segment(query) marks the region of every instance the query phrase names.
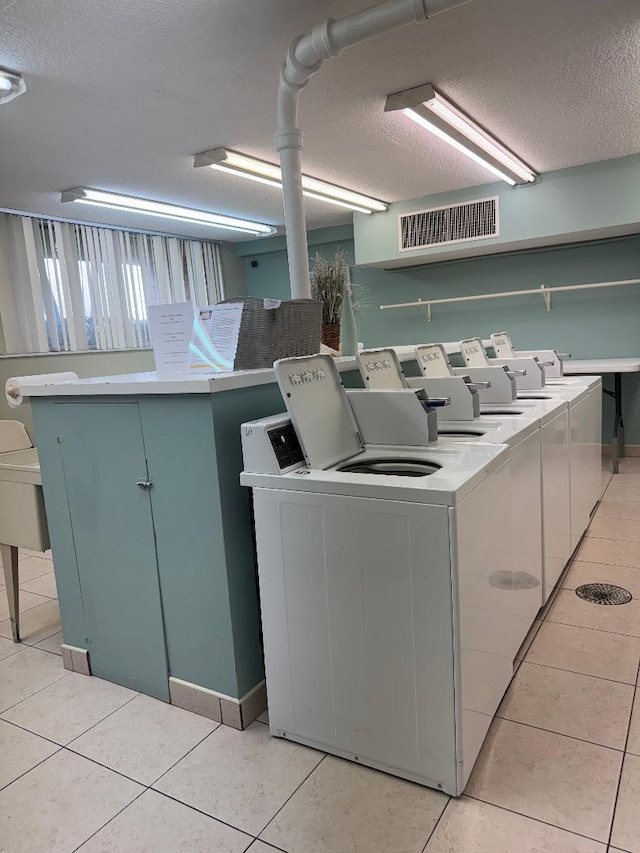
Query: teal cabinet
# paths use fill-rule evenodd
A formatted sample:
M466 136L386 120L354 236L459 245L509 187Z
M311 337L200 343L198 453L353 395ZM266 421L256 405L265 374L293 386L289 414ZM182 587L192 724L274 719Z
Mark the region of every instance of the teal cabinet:
M58 439L66 487L66 494L77 564L83 568L79 578L92 671L96 675L168 701L168 674L150 488L146 488L149 478L139 407L136 403L102 404L72 403L58 407Z
M250 493L238 482L242 466L240 425L246 421L281 412L284 404L274 383L207 394L187 394L34 398L32 404L65 643L89 650L92 673L166 700L170 677L240 701L263 683L264 675ZM150 482L150 488L140 488L137 482Z

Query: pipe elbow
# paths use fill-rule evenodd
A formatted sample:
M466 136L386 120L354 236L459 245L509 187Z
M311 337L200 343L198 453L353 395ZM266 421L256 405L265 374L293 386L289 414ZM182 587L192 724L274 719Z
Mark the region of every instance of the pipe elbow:
M297 128L298 120L298 113L299 93L306 83L296 85L289 82L287 76L285 63L282 67L277 96L277 125L278 131L276 137L282 132ZM278 146L275 147L279 150Z
M320 69L323 60L314 50L310 34L297 37L290 43L281 73L281 84L294 89L302 89L313 75Z

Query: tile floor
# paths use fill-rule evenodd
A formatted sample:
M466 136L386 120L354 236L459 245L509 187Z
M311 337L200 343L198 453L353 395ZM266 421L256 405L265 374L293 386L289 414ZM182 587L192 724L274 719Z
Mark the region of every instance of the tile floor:
M640 644L640 458L623 460L620 475L603 477L604 498L553 602L541 615L519 657L517 674L500 708L464 795L456 801L442 794L269 736L265 715L242 733L107 682L64 671L58 656L62 640L51 559L27 553L21 562L23 644L13 645L6 615L0 608L0 853L147 851L216 851L220 853L469 853L573 853L640 852L640 698L636 698ZM582 602L573 594L577 585L601 579L629 588L635 599L623 607L599 607Z

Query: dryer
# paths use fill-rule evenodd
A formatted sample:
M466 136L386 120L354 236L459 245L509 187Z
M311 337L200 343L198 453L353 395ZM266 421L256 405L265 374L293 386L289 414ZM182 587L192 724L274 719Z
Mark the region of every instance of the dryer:
M242 425L245 468L240 479L253 493L271 732L455 795L462 793L489 726L512 675L510 637L511 606L477 592L496 588L503 572L513 568L503 549L503 528L509 501L508 448L489 444L438 446L366 445L331 357L320 355L277 362L274 368L289 414Z

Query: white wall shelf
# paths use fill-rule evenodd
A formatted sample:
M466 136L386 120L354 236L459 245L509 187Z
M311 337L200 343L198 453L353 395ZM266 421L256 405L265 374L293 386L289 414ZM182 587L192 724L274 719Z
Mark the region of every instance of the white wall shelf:
M425 310L427 320L431 323L432 315L432 306L454 303L468 302L491 299L497 299L540 294L543 298L547 312L551 311L551 298L554 293L627 286L640 284L640 279L626 280L549 287L544 284L537 288L518 290L430 300L419 299L418 301L385 305L380 305L380 310L387 310L418 307Z

